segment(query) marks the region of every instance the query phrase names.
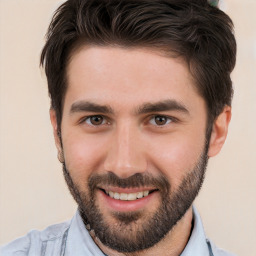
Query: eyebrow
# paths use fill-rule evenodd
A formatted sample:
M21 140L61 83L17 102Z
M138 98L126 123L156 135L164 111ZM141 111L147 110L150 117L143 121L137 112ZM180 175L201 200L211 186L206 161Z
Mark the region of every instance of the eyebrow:
M113 114L113 112L114 112L110 106L105 105L101 105L87 101L80 101L73 103L70 110L71 115L72 113L81 112L91 112L107 114Z
M136 110L136 114L144 114L153 112L172 111L177 111L189 114L189 112L187 108L181 103L176 101L176 100L169 99L167 100L161 101L154 103L146 103L141 106Z
M181 103L176 101L177 100L167 99L169 100L165 100L153 103L145 103L140 106L135 110L135 114L139 115L142 114L150 113L154 112L171 111L177 111L189 114L189 112L187 108ZM106 105L102 105L95 103L87 101L79 101L74 103L73 103L70 110L70 113L85 112L90 112L108 114L113 114L114 112L112 108L110 106Z

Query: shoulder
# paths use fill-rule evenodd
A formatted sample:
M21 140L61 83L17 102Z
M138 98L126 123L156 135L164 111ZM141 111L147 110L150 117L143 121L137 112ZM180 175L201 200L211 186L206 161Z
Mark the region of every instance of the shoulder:
M217 247L211 240L207 239L207 243L210 248L211 249L214 256L236 256L235 254L228 252L222 249Z
M44 246L45 246L50 242L54 244L56 242L63 239L63 237L69 228L70 224L70 221L62 223L53 225L52 225L48 227L42 231L34 230L30 231L28 234L0 247L0 255L3 256L14 256L41 255L41 251L42 251Z

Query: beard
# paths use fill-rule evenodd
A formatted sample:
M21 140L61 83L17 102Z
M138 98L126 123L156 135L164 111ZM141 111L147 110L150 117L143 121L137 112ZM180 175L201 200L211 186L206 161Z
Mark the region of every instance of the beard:
M143 250L152 247L165 237L165 236L177 223L184 215L191 206L199 191L202 185L204 178L208 160L207 151L208 153L208 145L205 145L205 148L196 164L183 178L178 188L171 192L171 185L167 179L163 174L155 177L147 173L137 173L125 179L121 179L111 172L102 175L92 174L84 184L87 184L87 192L82 192L77 184L74 183L66 166L63 162L63 171L66 182L73 197L78 205L80 214L86 227L94 231L96 237L105 245L110 248L119 252L123 252L130 253ZM114 224L109 224L99 207L96 200L96 191L102 185L106 185L125 188L142 187L153 187L157 189L161 197L160 205L156 211L147 214L143 211L127 212L112 212L112 218L116 219Z

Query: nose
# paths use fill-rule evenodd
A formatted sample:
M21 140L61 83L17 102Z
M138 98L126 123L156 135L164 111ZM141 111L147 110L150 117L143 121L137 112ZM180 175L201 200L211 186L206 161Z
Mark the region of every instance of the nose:
M142 140L139 128L131 124L130 125L125 122L122 124L117 126L111 137L110 146L109 144L107 155L105 159L104 165L105 171L114 172L119 178L126 178L131 176L137 173L141 173L146 171L147 167L147 163L146 156L144 148L143 140Z

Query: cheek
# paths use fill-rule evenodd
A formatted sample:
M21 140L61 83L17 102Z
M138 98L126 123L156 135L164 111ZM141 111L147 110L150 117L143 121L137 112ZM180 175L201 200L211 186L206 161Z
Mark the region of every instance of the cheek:
M104 143L105 145L104 139L93 136L80 136L77 134L68 133L70 134L66 137L62 136L66 139L63 142L64 154L66 166L74 180L79 182L80 179L84 180L86 178L94 171L95 171L99 168L103 155L101 154Z
M161 171L164 176L168 179L171 185L174 189L178 187L185 175L192 171L197 163L200 157L204 147L204 139L199 142L191 138L184 137L182 138L178 138L166 139L160 143L151 143L149 150L149 156L154 167L156 167L156 171Z

